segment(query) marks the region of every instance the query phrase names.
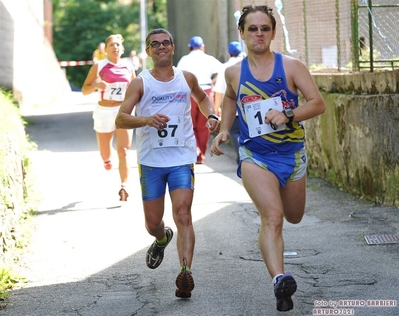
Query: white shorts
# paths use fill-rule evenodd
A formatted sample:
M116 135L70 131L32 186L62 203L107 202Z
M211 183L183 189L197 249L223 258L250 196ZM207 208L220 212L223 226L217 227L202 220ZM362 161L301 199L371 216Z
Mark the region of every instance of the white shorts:
M93 113L94 127L93 127L96 132L103 133L109 133L115 131L116 127L115 126L115 120L119 110L120 106L107 107L103 106L97 105L94 110Z

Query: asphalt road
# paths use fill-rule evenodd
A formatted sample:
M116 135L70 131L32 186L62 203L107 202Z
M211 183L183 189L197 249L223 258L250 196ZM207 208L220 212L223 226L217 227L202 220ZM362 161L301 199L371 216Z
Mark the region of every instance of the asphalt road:
M207 157L205 165L195 165L196 191L192 210L196 235L195 257L192 268L195 284L191 300L179 300L174 295L178 264L176 246L173 241L166 249L164 262L157 270L149 270L145 264L145 252L154 239L145 232L134 147L131 151L132 173L130 197L128 202L119 202L118 192L119 183L117 170L105 171L98 153L91 117L94 99L74 93L64 104L32 110L24 114L30 124L27 129L30 138L38 143L38 151L32 155L42 200L39 212L34 219L35 227L30 245L15 267L15 271L27 277L29 281L24 288L11 291L7 309L0 310L0 315L9 316L141 316L160 315L167 316L192 315L221 316L278 315L282 313L276 311L272 285L257 245L257 235L260 221L256 211L236 174L235 160L231 147L226 146L227 154L221 157ZM292 272L298 283L298 290L294 297L294 310L283 315L399 315L398 303L399 293L399 244L367 245L364 235L398 234L399 212L397 208L377 206L349 195L321 180L308 179L307 208L303 221L299 225L285 224L284 228L286 272ZM168 199L164 221L175 230Z

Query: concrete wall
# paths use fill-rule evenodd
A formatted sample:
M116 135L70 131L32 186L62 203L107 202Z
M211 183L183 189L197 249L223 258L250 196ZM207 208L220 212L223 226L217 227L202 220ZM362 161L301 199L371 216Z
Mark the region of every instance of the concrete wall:
M23 107L32 107L36 105L50 104L58 100L62 100L65 95L71 91L69 84L62 69L58 66L58 61L50 44L44 34L44 16L43 1L16 0L0 0L0 30L2 46L0 52L0 86L12 91L17 102Z
M195 0L168 0L168 29L172 34L174 38L176 49L175 47L174 65L176 65L182 56L189 52L188 45L190 38L194 36L201 36L204 40L206 52L222 61L227 57L227 47L228 43L227 32L227 0L205 0L201 1Z
M313 75L316 83L323 94L327 107L326 111L322 116L305 122L306 134L306 143L309 155L309 171L331 181L344 190L374 202L388 205L399 206L399 71L374 73L354 74Z

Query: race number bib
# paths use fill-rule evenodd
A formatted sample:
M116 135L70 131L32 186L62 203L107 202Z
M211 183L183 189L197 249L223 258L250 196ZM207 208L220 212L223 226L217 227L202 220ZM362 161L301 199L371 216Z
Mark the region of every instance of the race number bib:
M170 120L167 125L164 129L160 131L154 128L150 128L151 148L174 147L179 147L184 146L184 135L183 131L184 121L183 116L169 116Z
M266 124L265 121L266 113L270 110L276 110L282 113L283 109L281 99L280 97L275 97L264 100L246 104L244 104L244 108L246 115L247 123L249 131L249 136L252 138L263 135L275 132L284 130L286 126L285 123L279 126L275 126L272 124Z
M107 88L104 90L103 95L103 100L123 101L127 87L127 82L123 83L119 82L120 83L114 83L108 84Z

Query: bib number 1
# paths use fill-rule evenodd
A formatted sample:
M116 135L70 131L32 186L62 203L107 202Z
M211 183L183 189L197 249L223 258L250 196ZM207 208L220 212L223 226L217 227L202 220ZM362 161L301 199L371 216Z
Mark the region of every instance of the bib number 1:
M249 133L249 136L252 138L263 135L275 132L284 130L286 126L285 124L278 126L273 125L275 124L267 124L264 122L267 112L273 109L282 112L283 110L281 99L280 97L275 97L264 100L246 104L244 106Z

